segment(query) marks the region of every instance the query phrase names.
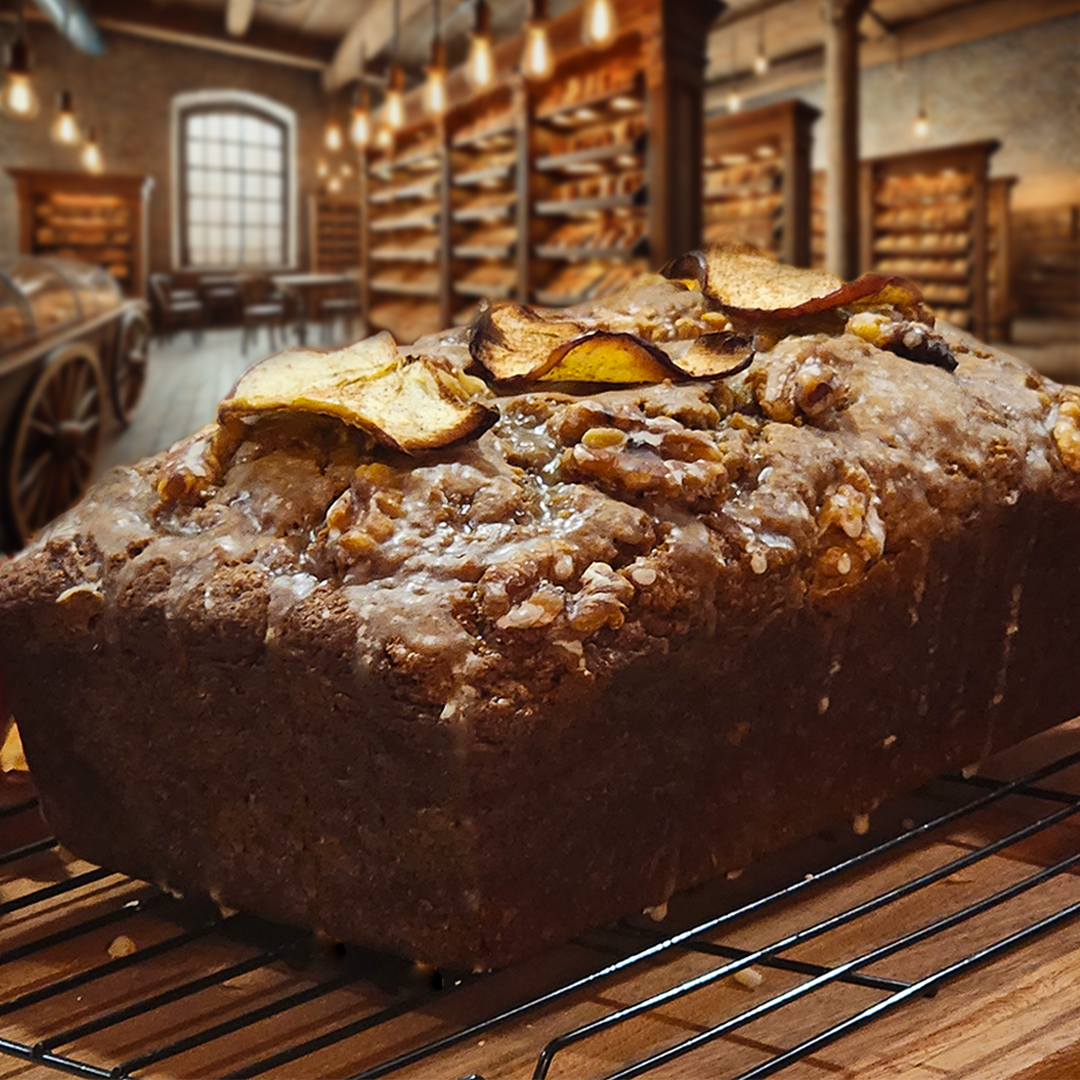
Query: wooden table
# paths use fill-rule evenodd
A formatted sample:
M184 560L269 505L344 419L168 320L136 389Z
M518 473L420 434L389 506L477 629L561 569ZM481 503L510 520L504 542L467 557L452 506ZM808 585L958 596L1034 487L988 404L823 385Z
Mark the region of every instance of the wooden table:
M591 972L649 943L818 873L819 879L718 931L699 936L700 949L674 948L451 1046L435 1056L390 1073L396 1077L530 1077L541 1048L555 1037L730 962L731 950L753 950L978 852L990 841L1060 811L1060 821L1004 849L944 873L936 883L784 951L782 960L828 969L1016 882L1065 857L1080 855L1080 824L1065 792L1080 793L1079 763L1040 782L1050 797L1011 793L841 875L821 875L823 869L903 831L906 818L921 824L995 791L989 780L941 780L874 813L870 836L858 837L846 826L754 865L741 875L677 897L662 924L644 916L593 933L503 972L481 977L445 972L435 990L432 970L304 938L300 952L270 957L259 951L282 945L281 929L259 931L236 915L180 947L152 953L181 929L205 925L210 909L163 899L152 887L113 874L22 909L19 897L94 869L50 849L6 865L0 887L0 1036L26 1045L84 1025L54 1052L105 1069L184 1038L186 1049L132 1070L142 1077L224 1076L263 1063L257 1074L280 1077L345 1077ZM1078 918L1055 929L814 1053L781 1072L782 1077L859 1080L1073 1080L1080 1075L1080 924ZM811 975L758 962L746 986L726 977L558 1052L552 1061L551 1080L603 1076L806 983ZM659 1077L734 1077L886 996L880 988L837 982L646 1074ZM909 983L1080 899L1080 877L1067 871L1029 892L859 973ZM984 777L1012 778L1080 749L1080 721L1025 742L984 766ZM0 816L4 848L30 843L42 832L34 813ZM0 1056L0 1077L51 1077L41 1064ZM109 962L117 969L50 997L48 987ZM27 795L28 782L8 780L8 801ZM111 918L75 935L74 923ZM111 959L133 946L139 951L118 965ZM123 1020L93 1029L109 1011ZM59 935L48 949L31 948L48 935ZM193 1032L217 1033L197 1046ZM146 908L122 908L140 898Z
M271 279L274 285L282 292L293 295L297 300L298 336L301 344L305 344L307 339L307 322L311 312L313 298L321 292L349 287L356 287L358 279L355 273L307 272L309 273L288 273L273 275Z

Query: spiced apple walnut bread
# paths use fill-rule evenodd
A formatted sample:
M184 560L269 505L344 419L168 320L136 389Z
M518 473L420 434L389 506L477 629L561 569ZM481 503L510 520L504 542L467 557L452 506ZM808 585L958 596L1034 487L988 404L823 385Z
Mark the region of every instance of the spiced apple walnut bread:
M220 420L154 459L114 472L0 573L0 656L47 816L65 845L102 864L274 918L447 965L497 966L685 888L1079 711L1080 396L946 328L939 335L910 284L876 277L846 286L730 248L687 260L587 309L537 313L508 304L482 311L472 326L397 350L386 336L330 355L288 351L251 370L222 407Z

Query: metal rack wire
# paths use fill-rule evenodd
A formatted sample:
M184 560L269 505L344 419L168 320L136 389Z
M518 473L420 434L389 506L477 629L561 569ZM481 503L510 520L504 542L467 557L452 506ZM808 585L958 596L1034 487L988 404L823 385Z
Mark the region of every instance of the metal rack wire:
M1080 852L1063 857L997 890L837 962L820 964L786 954L953 877L960 871L1044 833L1080 813L1080 795L1041 786L1042 781L1080 763L1079 750L1011 781L949 776L945 781L966 795L960 805L779 888L673 934L628 922L585 937L578 943L594 950L597 964L585 974L486 1013L433 1038L414 1037L407 1049L385 1055L350 1079L371 1080L426 1062L437 1068L437 1056L531 1016L544 1014L602 985L674 955L720 960L717 964L563 1032L535 1049L534 1080L545 1080L568 1051L751 968L771 968L799 977L796 983L685 1037L620 1065L606 1080L628 1080L700 1050L737 1030L839 984L860 989L874 1000L738 1074L739 1080L771 1076L857 1030L1080 915L1080 883L1077 899L914 979L898 979L866 970L1000 907L1079 867ZM422 973L407 964L360 950L341 949L331 962L310 934L183 902L102 869L91 868L0 902L0 917L44 909L25 939L0 950L0 979L58 946L75 944L100 930L119 931L131 920L150 913L174 924L176 931L128 955L118 955L0 999L0 1023L18 1027L0 1035L0 1053L84 1077L130 1077L356 986L376 984L380 1003L306 1038L290 1037L268 1053L265 1047L230 1067L230 1077L252 1077L287 1067L301 1075L304 1059L346 1040L369 1037L432 1002L444 1002L491 977ZM753 948L739 947L717 935L761 918L827 883L842 881L858 870L1011 798L1034 800L1045 809L1037 818L874 895ZM185 1028L137 1054L102 1064L82 1049L89 1036L147 1022L166 1008L223 986L240 977L285 965L303 974L302 985L224 1019ZM32 1009L123 972L146 972L195 943L226 939L237 958L102 1010L87 1020L37 1029ZM108 909L74 918L65 899L88 887L112 883L127 886ZM56 846L52 837L40 837L0 854L0 867L15 868ZM36 815L37 801L30 799L0 810L0 823ZM150 983L170 981L167 965ZM361 1041L357 1053L371 1060Z

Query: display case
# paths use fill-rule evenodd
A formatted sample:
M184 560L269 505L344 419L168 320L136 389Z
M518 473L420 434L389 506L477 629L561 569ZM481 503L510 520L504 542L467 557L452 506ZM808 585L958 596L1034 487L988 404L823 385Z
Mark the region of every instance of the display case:
M127 423L135 412L145 379L150 330L143 301L125 299L116 280L99 266L70 260L22 255L0 263L0 462L0 550L16 547L81 496L92 476L108 422Z
M774 257L801 267L811 265L812 204L811 155L813 125L821 112L797 99L758 109L708 117L705 126L703 239L707 243L729 234L747 240Z
M147 238L148 203L153 183L152 177L103 175L74 172L9 168L8 173L16 180L20 217L20 252L33 255L66 257L101 266L116 280L127 297L145 297L148 261Z
M1000 143L990 140L867 160L862 167L863 269L908 276L919 285L928 304L943 318L984 338L988 334L989 226L988 174L990 158Z

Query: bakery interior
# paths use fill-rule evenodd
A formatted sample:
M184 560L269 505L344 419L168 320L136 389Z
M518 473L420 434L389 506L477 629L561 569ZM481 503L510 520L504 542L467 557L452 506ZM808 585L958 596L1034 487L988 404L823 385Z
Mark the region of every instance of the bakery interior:
M1080 384L1080 0L313 0L0 0L0 559L17 550L110 469L155 454L215 418L216 406L251 362L285 347L336 348L385 329L401 344L473 320L485 304L506 300L560 308L614 292L693 247L735 235L787 264L828 269L847 280L869 272L910 277L939 318L1015 355L1056 381ZM223 933L224 912L169 915L166 893L58 854L41 821L15 742L4 742L4 878L0 892L0 1076L164 1076L735 1076L1080 1077L1080 935L1073 882L1080 737L1075 721L1004 753L976 775L951 776L839 829L630 920L491 975L438 970L248 921ZM1000 905L979 899L1018 880L1020 870L1043 872L1049 888ZM896 897L913 928L896 965L881 965ZM933 825L954 864L943 871L918 844ZM792 1008L757 1005L790 991Z

